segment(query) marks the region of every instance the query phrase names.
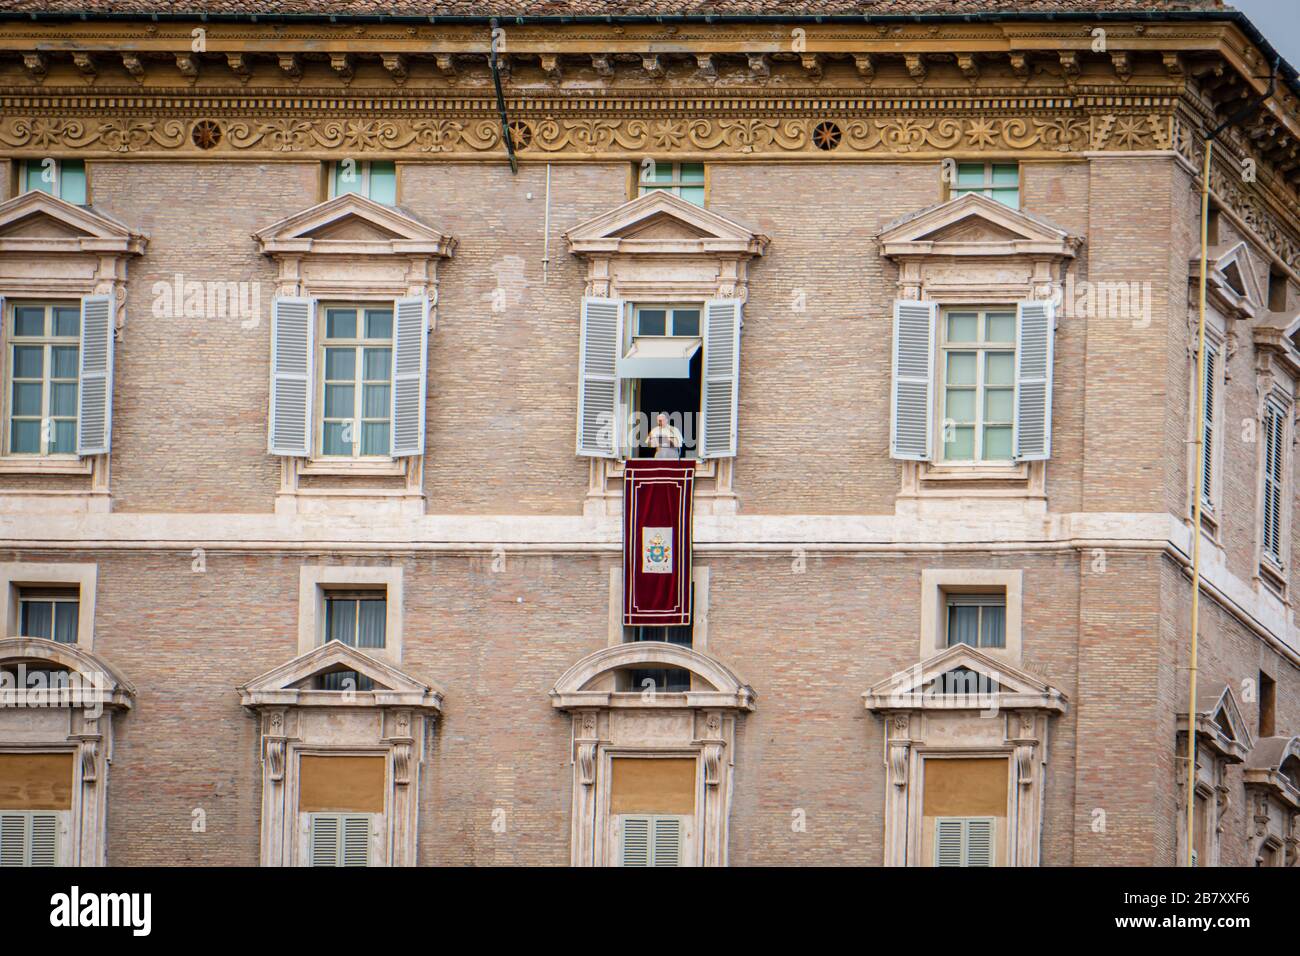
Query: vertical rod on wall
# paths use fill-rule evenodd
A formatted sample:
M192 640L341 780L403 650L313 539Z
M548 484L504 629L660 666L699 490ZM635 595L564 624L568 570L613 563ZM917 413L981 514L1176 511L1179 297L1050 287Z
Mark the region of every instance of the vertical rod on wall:
M546 168L545 195L544 232L543 277L544 285L547 281L550 257L549 252L550 211L551 207L551 165L548 161Z

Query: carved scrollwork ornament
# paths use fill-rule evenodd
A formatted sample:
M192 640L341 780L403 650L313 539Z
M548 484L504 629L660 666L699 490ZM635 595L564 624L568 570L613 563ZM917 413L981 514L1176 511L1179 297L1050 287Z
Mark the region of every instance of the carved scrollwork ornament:
M595 770L597 745L593 743L583 743L578 746L577 759L580 783L587 788L595 784Z
M286 744L284 739L267 739L265 743L265 758L270 779L277 782L283 781L285 769L285 754Z

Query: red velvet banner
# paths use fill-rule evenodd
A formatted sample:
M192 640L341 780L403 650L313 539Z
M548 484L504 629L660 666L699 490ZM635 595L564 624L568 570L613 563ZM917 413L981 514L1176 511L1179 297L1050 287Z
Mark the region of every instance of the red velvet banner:
M632 459L625 462L624 485L624 575L623 604L625 625L675 626L691 623L691 557L694 460Z

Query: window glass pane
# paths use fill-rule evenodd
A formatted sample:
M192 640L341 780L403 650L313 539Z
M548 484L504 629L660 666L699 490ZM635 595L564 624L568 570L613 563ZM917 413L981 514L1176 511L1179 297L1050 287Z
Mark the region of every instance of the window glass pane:
M666 310L638 310L638 335L666 335Z
M325 378L330 381L351 381L355 379L355 349L349 348L327 348Z
M324 418L352 418L354 410L354 386L327 384L325 388L325 401Z
M387 418L390 410L390 393L388 385L365 385L363 393L363 406L362 415L366 418Z
M360 192L362 186L363 170L362 165L354 160L349 160L335 163L333 180L335 196L351 192Z
M42 384L38 382L14 382L13 387L13 409L12 414L20 416L40 416L42 412L41 406Z
M52 632L52 621L53 601L43 601L23 600L22 605L21 636L45 638L49 639Z
M79 348L75 346L57 346L52 348L52 377L58 379L78 379L78 356Z
M694 183L703 184L705 180L704 163L682 163L680 166L680 181L684 184Z
M361 455L369 455L386 456L390 454L391 444L389 437L389 426L387 422L363 422L362 427L362 440Z
M988 647L1005 647L1005 605L990 605L982 608L983 617L981 632L981 646Z
M1005 164L995 163L992 167L992 183L996 186L1019 186L1019 171L1018 164L1014 163Z
M1012 426L991 426L985 429L983 455L984 460L1010 460L1012 456Z
M351 422L326 422L323 427L322 453L327 456L351 455L351 443L344 440L345 431L351 427Z
M60 601L55 604L54 640L63 643L75 644L77 640L77 632L79 613L79 606L77 602L67 601Z
M989 385L1014 385L1014 353L1006 352L988 352L985 357L985 383Z
M365 314L366 318L366 337L373 339L387 339L392 337L392 312L387 310L367 310Z
M369 174L369 197L377 202L390 205L396 205L396 180L395 163L390 161L376 161L370 163Z
M38 190L53 194L57 175L57 164L45 165L39 160L29 160L25 162L26 174L26 191Z
M364 353L364 378L368 381L387 381L390 377L392 362L391 350L387 348L365 348Z
M673 336L700 336L700 314L698 310L675 310L673 314Z
M327 614L326 641L338 640L347 645L355 646L356 610L356 601L349 599L341 599L329 598L327 602Z
M20 454L35 454L40 452L40 420L13 420L11 424L11 451Z
M975 422L975 389L949 389L947 393L947 399L945 412L946 418L959 423Z
M75 421L59 420L55 422L52 436L53 442L50 452L57 454L71 454L76 452L76 446Z
M16 307L15 311L14 332L15 336L40 336L45 334L45 310L40 307Z
M968 425L944 429L945 437L945 458L949 460L956 460L963 461L972 460L974 456L974 429Z
M73 307L55 307L53 310L54 336L79 336L80 322L80 309Z
M380 648L385 647L386 599L364 599L359 602L359 625L357 647Z
M86 174L83 160L64 160L59 163L59 194L62 199L70 203L78 205L85 205L87 196Z
M338 338L351 339L356 337L357 326L355 310L329 309L327 313L326 324L326 338Z
M977 364L975 352L950 352L947 356L947 383L955 385L973 385L977 383L976 368Z
M67 383L52 383L51 388L51 406L50 415L58 417L75 417L77 413L76 405L77 391L77 383L72 381Z
M705 191L703 186L684 186L678 191L681 198L689 202L698 206L704 206L705 198Z
M949 342L976 342L978 338L978 313L947 313L947 338Z
M998 423L1013 421L1014 389L988 389L985 394L985 402L984 421Z
M965 644L975 647L978 643L979 607L950 604L948 608L948 645Z
M39 379L43 377L44 361L44 349L40 346L14 346L14 353L13 374L14 378L29 379Z
M985 168L983 163L959 163L956 183L957 187L983 187L985 179Z
M1019 193L1018 189L993 189L991 197L1009 207L1018 209L1019 205Z
M1011 343L1015 342L1016 317L1015 313L989 313L986 318L986 338L989 342L1002 343Z
M660 162L652 161L642 168L642 181L649 183L655 182L662 183L671 183L674 178L674 164L670 162Z

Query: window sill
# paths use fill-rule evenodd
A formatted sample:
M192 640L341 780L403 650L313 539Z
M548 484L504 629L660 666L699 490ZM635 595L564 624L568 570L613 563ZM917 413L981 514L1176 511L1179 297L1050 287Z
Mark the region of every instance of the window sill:
M1258 577L1263 586L1281 600L1285 602L1287 598L1287 581L1286 572L1269 559L1261 561L1258 570Z
M926 481L957 481L966 482L989 481L1023 481L1029 478L1029 463L1025 462L995 465L934 464L926 462L922 470L922 479Z
M0 457L0 474L72 475L90 475L93 471L93 461L90 457L62 456Z
M300 461L298 473L304 475L348 476L359 477L402 476L406 474L406 459L346 459L312 458Z
M694 459L696 465L694 475L698 478L712 478L717 476L717 459L711 458L709 459ZM607 459L610 463L609 472L610 476L621 479L624 472L624 464L627 458ZM632 459L636 460L654 460L652 459ZM687 459L675 459L680 462Z

